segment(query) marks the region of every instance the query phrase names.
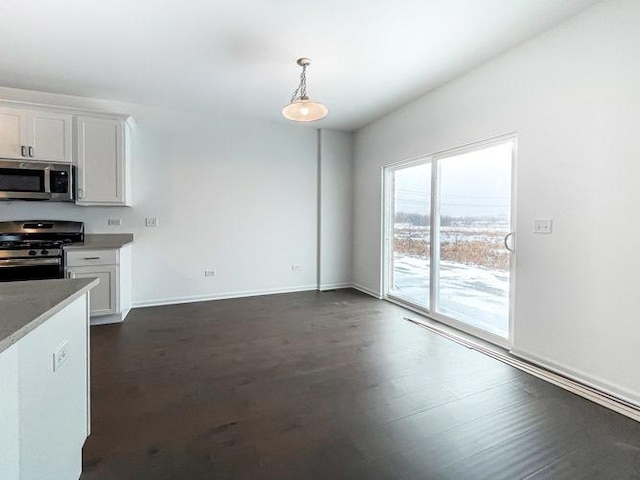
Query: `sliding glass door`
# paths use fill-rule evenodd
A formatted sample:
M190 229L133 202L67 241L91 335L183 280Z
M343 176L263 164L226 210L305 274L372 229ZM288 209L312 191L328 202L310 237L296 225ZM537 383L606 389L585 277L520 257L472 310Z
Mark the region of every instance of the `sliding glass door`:
M435 319L486 337L508 340L512 294L511 270L513 258L512 217L512 179L515 141L511 137L429 157L404 165L387 168L385 176L386 198L386 296L423 310Z
M440 254L439 258L437 300L436 312L497 335L507 338L509 333L509 296L511 255L504 242L511 229L511 202L512 142L459 154L437 158L439 190L439 218L438 239Z

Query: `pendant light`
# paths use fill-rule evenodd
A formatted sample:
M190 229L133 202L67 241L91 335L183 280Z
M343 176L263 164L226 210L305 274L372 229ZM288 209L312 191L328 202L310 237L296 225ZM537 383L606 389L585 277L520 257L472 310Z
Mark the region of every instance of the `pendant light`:
M289 104L282 109L282 113L284 117L290 120L302 122L308 122L318 120L327 116L328 110L326 106L322 104L309 99L306 92L306 68L311 64L311 60L305 57L297 59L297 64L303 68L300 77L300 83L295 91L294 91Z

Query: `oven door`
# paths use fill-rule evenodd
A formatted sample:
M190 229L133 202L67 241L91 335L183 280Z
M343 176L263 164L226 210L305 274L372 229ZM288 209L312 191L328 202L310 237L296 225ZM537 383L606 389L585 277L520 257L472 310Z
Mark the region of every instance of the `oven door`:
M64 274L62 262L62 258L35 258L33 259L0 259L0 282L31 280L50 279L63 278Z
M47 200L51 200L50 181L50 169L47 164L13 161L0 161L0 199L16 199Z

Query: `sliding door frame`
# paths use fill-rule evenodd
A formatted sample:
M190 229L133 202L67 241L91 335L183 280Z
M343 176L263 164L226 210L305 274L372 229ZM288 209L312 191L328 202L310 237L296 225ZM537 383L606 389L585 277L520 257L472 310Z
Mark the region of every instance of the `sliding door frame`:
M381 254L382 264L382 289L383 299L404 307L451 327L507 349L512 348L514 332L516 261L516 253L510 253L509 290L509 330L508 339L465 323L437 312L440 252L440 243L438 235L440 224L440 194L440 183L439 161L450 157L509 142L513 143L511 166L510 232L515 232L516 222L516 204L517 154L518 142L517 133L509 133L432 154L390 164L383 166L383 207L382 250ZM429 308L424 308L390 292L393 272L391 267L394 221L393 217L394 201L393 175L396 170L430 162L431 172L431 210L429 276L430 274ZM514 252L516 249L516 233L512 237Z
M418 306L401 296L389 294L393 283L392 278L391 260L393 256L392 250L393 242L394 219L392 213L394 210L394 171L399 168L408 168L414 166L432 163L432 160L430 156L422 156L411 159L383 166L383 200L382 205L383 211L382 242L381 263L382 279L382 298L397 303L404 305L411 305L415 308L419 308L421 312L429 313L432 306L431 299L431 286L429 294L429 308ZM432 270L430 262L430 282L432 278ZM434 214L432 204L430 210L430 215ZM433 165L431 164L430 167L433 172ZM434 235L431 230L430 235ZM429 241L432 242L431 236ZM433 196L430 191L431 198Z

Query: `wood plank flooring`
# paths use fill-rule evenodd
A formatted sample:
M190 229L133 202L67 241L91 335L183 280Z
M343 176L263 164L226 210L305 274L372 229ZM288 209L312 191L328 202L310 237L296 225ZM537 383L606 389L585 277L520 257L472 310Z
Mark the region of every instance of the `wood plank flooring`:
M640 424L405 321L406 310L352 290L330 292L308 292L139 309L133 311L124 325L92 327L92 433L83 450L83 480L134 479L508 479L640 479Z

